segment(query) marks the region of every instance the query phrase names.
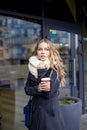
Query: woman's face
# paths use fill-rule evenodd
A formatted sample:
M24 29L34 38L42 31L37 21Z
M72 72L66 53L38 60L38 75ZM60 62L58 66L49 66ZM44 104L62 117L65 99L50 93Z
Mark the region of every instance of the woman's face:
M44 42L43 42L39 44L38 47L37 51L37 55L39 59L39 60L44 61L48 58L50 54L48 44Z

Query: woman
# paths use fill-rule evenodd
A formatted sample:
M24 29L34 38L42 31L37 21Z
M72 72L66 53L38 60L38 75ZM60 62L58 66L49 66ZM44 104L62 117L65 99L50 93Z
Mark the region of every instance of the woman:
M29 130L65 130L64 122L60 108L58 104L58 92L59 86L63 86L65 81L65 75L63 62L58 52L51 41L47 39L43 39L39 41L36 46L32 56L30 57L28 66L29 70L29 72L26 84L24 88L26 94L30 96L33 96L32 103L32 107L31 122ZM42 82L41 79L45 77L50 77L50 86L48 82ZM46 91L47 88L51 89L48 91Z

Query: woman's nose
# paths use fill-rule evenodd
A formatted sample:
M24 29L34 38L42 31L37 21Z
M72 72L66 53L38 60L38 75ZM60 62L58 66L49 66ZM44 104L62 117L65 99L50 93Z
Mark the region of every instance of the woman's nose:
M43 49L42 52L43 53L46 51Z

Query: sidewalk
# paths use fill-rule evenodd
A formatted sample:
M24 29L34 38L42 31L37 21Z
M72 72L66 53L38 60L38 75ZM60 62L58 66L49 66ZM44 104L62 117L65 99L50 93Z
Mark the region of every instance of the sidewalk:
M80 130L87 130L87 114L83 114L82 117L81 122L81 126Z

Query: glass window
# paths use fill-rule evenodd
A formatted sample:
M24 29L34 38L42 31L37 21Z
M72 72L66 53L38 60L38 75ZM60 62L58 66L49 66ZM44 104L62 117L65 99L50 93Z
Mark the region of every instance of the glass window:
M28 72L28 68L27 66L29 55L31 51L34 47L37 41L37 40L41 38L41 24L29 21L19 19L10 17L0 16L0 130L26 130L26 128L24 124L24 120L23 107L27 102L28 98L25 93L24 90L24 84L27 78Z
M61 56L63 60L66 67L64 68L66 68L67 76L67 85L65 86L69 86L70 80L69 78L70 74L70 69L69 64L70 52L69 54L70 50L70 33L69 32L56 30L50 29L49 33L51 41L55 44L56 48L58 49Z

